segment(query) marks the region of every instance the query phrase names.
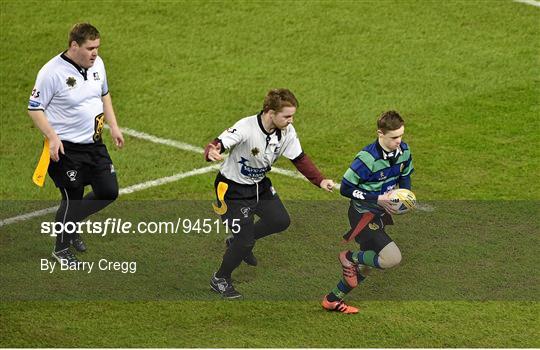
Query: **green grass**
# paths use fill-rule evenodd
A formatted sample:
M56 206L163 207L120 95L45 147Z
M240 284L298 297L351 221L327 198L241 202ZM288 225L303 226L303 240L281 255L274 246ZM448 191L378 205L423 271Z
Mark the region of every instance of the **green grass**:
M118 347L127 345L134 347L268 347L332 347L538 347L538 303L511 302L373 302L363 308L361 316L347 316L324 312L315 303L301 302L246 302L206 301L160 302L150 301L146 302L65 302L61 303L21 302L0 306L2 324L8 329L4 336L11 340L2 342L4 346L19 347L56 347L60 344L65 347ZM28 320L34 320L38 327L28 328ZM65 321L58 323L58 317Z
M136 275L100 272L91 274L39 272L39 259L48 256L52 240L38 233L40 222L52 220L52 215L0 228L0 346L10 347L539 347L538 289L539 185L536 179L540 163L536 135L540 125L539 9L512 1L250 2L98 2L94 11L80 12L89 5L78 1L20 2L4 0L0 4L1 34L0 53L0 179L1 219L54 205L60 197L49 178L41 190L29 180L40 153L42 138L26 114L26 103L38 71L47 60L64 49L68 28L77 21L90 21L103 33L100 53L106 64L113 103L121 126L201 147L238 119L257 112L268 88L289 87L301 101L295 124L305 150L327 175L338 181L359 149L375 139L375 118L380 112L394 107L406 117L406 140L412 148L415 165L413 187L418 198L436 209L400 217L390 231L404 254L401 267L373 275L348 298L363 311L352 317L323 312L318 305L321 297L337 282L339 238L347 227L346 201L302 181L276 174L270 177L290 211L293 223L287 232L258 242L256 250L262 265L254 269L242 266L234 277L247 300L233 303L223 302L208 290L207 281L219 262L223 249L222 236L208 235L86 237L90 247L84 261L137 259L139 267ZM214 217L211 209L213 172L123 196L93 220L124 216L135 221ZM200 155L126 136L126 148L118 151L107 142L123 187L207 166ZM293 169L284 158L276 166Z

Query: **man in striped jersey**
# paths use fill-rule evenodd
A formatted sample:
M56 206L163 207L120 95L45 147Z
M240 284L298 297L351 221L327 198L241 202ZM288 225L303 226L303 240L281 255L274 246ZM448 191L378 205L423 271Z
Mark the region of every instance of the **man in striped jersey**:
M401 260L401 252L396 244L385 231L385 225L393 224L391 214L396 214L389 200L389 193L393 190L399 188L411 189L410 175L413 171L411 152L407 144L402 141L404 130L404 120L396 111L389 111L382 114L377 121L377 129L378 139L360 151L344 175L341 185L341 194L351 199L348 215L351 228L344 236L345 241L355 240L360 246L360 251L343 251L338 255L343 271L343 277L332 291L324 297L322 304L324 309L346 313L357 313L358 309L344 303L343 298L363 280L371 268L384 269L390 268L399 264Z

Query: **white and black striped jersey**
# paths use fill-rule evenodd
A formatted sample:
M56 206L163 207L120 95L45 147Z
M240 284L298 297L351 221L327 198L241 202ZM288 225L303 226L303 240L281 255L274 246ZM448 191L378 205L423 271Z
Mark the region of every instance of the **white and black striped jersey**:
M291 160L295 159L302 154L302 148L294 127L290 124L283 130L276 129L273 133L269 134L263 127L261 119L262 113L247 117L240 120L231 127L223 132L218 138L225 149L230 151L229 155L222 164L220 171L225 177L235 182L242 184L255 184L262 180L278 157L282 155Z
M43 110L50 124L61 140L84 144L96 142L101 139L101 132L104 124L102 96L108 94L107 78L104 64L101 58L97 57L92 67L85 69L77 65L63 53L56 56L43 66L39 72L28 105L28 110Z

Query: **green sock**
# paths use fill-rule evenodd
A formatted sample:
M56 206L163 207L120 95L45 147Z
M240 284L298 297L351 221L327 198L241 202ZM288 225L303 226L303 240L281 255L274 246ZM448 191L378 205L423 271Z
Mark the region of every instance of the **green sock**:
M362 251L354 252L351 255L352 261L357 264L361 264L377 268L380 268L379 262L379 258L378 254L374 251L370 250L366 251Z
M328 296L328 300L331 302L341 300L350 292L353 288L349 286L343 278L342 278Z
M336 287L331 291L327 297L330 302L341 300L351 291L354 289L348 285L346 281L342 278L338 283ZM358 283L362 282L365 278L365 276L364 276L359 273L358 273L357 277L358 279Z

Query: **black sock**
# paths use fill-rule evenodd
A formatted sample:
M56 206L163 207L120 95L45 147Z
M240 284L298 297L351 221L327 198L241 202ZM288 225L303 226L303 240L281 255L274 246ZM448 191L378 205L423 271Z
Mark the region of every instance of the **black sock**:
M238 241L233 241L227 249L225 253L220 267L215 276L218 278L223 278L230 279L232 273L241 263L246 254L254 247L249 247L241 246Z
M327 299L329 302L333 302L341 300L341 299L336 296L333 292L332 292L327 295Z

